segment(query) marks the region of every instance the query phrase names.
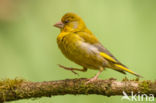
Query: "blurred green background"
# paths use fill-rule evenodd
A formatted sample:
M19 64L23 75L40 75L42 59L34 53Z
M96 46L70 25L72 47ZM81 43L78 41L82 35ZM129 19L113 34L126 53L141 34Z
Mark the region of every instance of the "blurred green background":
M26 79L32 81L39 81L60 80L70 78L78 78L82 77L89 78L93 77L98 71L90 70L85 73L79 72L80 76L74 75L71 71L66 71L58 67L57 64L60 64L71 67L81 67L68 60L64 57L60 51L57 46L56 39L59 33L59 29L53 27L52 25L59 21L64 14L68 12L73 12L77 14L82 17L86 24L89 29L97 36L104 46L108 48L117 58L134 71L138 73L143 76L147 80L156 80L156 62L155 64L156 57L155 53L156 53L156 0L87 0L0 0L0 71L0 78L13 78L18 77ZM48 98L34 99L15 101L9 103L69 103L74 101L76 103L114 103L118 102L123 103L131 103L128 101L121 101L121 96L108 97L96 95L92 95L88 96L84 95L78 96L67 95L63 96L59 96ZM105 79L111 77L118 78L116 79L120 80L126 76L112 70L108 69L100 75L100 78ZM136 78L128 73L127 77L131 79Z

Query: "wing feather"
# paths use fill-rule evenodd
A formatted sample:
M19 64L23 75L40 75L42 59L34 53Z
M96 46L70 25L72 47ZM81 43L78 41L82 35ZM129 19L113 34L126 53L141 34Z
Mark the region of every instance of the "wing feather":
M108 50L102 45L102 44L98 43L93 45L97 48L98 48L99 52L100 50L100 55L107 59L108 60L114 63L121 64Z
M85 42L90 44L97 48L100 53L101 57L102 56L109 61L117 64L121 64L107 49L99 42L93 34L89 31L88 33L86 32L79 32L78 34L84 41Z

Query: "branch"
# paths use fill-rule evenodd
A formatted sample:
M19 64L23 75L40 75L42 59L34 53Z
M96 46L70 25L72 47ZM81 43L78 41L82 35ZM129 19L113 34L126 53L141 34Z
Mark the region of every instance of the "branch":
M146 93L147 95L152 94L155 96L156 96L156 82L148 81L131 80L125 79L122 81L118 81L112 78L111 78L107 80L98 80L94 82L87 84L88 85L85 84L88 79L82 78L78 79L70 79L54 81L40 82L33 82L27 81L20 79L16 79L12 80L8 79L0 81L0 102L17 100L22 99L32 98L43 97L49 97L53 96L70 94L75 95L81 94L85 95L94 94L107 96L122 95L123 95L122 92L124 91L128 94L126 95L130 95L133 90L134 95L135 94L137 93L142 94Z

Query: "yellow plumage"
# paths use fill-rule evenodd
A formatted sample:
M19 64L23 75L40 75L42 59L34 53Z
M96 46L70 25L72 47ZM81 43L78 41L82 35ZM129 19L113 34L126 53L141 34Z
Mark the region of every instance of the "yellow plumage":
M82 66L84 69L69 68L61 66L62 67L66 69L74 71L75 70L83 71L87 70L87 68L99 70L99 73L93 78L89 80L91 81L96 80L99 74L107 67L107 68L111 68L122 73L128 72L137 76L138 77L142 77L128 69L127 67L122 64L105 48L104 47L86 26L82 19L80 17L73 13L67 13L62 17L61 22L58 23L53 26L60 28L61 32L58 36L57 38L57 42L60 49L65 56L69 59Z

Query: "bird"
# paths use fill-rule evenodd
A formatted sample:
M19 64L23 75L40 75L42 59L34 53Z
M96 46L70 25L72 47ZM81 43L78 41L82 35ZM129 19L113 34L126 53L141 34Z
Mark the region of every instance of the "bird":
M70 67L66 67L62 65L59 65L60 67L71 71L76 74L78 74L74 71L80 71L85 72L89 69L98 70L98 73L93 77L89 79L87 83L89 83L98 80L98 78L102 71L103 71L107 68L109 68L124 74L126 74L126 72L128 72L134 75L139 78L142 77L142 76L132 71L127 67L123 64L111 54L109 50L105 48L95 36L87 27L85 23L81 17L74 13L70 12L65 14L64 15L61 19L61 21L54 24L54 27L56 27L60 29L60 32L58 36L57 37L57 42L58 46L65 57L79 65L83 67L82 69L74 68Z

